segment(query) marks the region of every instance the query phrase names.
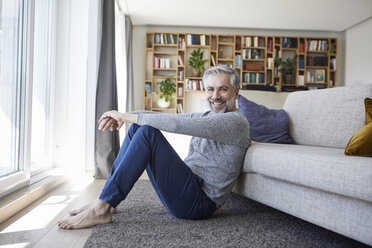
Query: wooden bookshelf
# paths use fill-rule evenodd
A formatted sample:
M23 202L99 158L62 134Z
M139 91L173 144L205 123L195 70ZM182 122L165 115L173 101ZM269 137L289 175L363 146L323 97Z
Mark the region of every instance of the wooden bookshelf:
M203 90L202 77L192 77L190 67L187 62L192 51L199 48L204 51L204 58L209 61L204 65L205 69L221 64L235 68L241 77L241 89L265 89L279 91L305 90L309 87L325 88L337 86L337 38L321 37L309 37L257 35L204 34L196 33L176 33L146 32L144 96L144 109L158 111L179 113L183 111L187 93L199 92ZM159 98L157 82L169 78L176 84L176 92L173 96L174 101L168 109L162 109L157 106L157 99ZM296 55L296 66L292 81L288 81L280 71L280 67L274 61L276 57L280 57L284 60Z

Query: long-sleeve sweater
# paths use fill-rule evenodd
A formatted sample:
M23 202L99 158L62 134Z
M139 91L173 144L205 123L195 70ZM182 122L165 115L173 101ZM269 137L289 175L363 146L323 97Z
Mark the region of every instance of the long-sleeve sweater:
M219 205L223 205L231 192L236 180L240 173L246 151L250 145L249 124L246 118L238 111L223 113L215 113L211 111L203 113L179 114L161 114L150 112L139 112L138 121L138 125L148 125L163 131L188 135L193 136L190 143L188 156L183 160L193 173L204 179L203 189L210 199Z

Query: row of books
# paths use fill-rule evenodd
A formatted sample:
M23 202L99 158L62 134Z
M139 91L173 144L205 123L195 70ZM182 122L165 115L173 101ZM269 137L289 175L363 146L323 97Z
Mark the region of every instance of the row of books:
M206 36L204 35L196 35L188 34L187 37L187 44L190 45L198 45L205 46L207 45L206 40Z
M272 58L268 58L267 61L267 68L269 69L273 68L274 64L274 59Z
M185 86L186 86L186 90L205 90L205 88L204 84L202 80L196 80L186 79Z
M299 69L304 69L305 67L305 61L302 59L300 59L299 62Z
M178 79L179 81L183 81L184 77L184 71L180 70L178 73Z
M328 66L328 57L324 56L307 56L307 66Z
M263 73L258 73L244 72L243 75L243 79L242 77L243 83L264 83L265 81L265 74Z
M186 47L186 42L184 38L180 37L179 40L179 46L178 44L179 49L185 49Z
M273 52L273 41L274 40L270 39L267 44L267 52Z
M328 40L312 40L308 39L307 42L307 50L312 51L328 51L329 47L328 42Z
M305 43L300 43L299 50L300 53L305 53Z
M281 57L282 51L280 49L276 48L274 50L274 57Z
M160 57L154 56L153 59L153 68L155 68L170 69L171 67L170 58Z
M282 47L285 48L297 48L297 40L298 42L297 38L291 38L283 37L282 40Z
M175 35L169 34L164 34L156 33L154 38L155 38L154 42L156 43L154 44L177 44L176 39L174 36Z
M183 59L181 54L180 56L179 54L178 58L179 62L180 65L184 65Z
M248 47L259 47L259 37L257 36L253 37L243 37L243 46Z
M274 76L276 77L280 76L279 66L275 66L274 69Z
M243 49L242 54L243 54L243 58L246 59L257 59L261 58L259 56L259 50L255 49Z

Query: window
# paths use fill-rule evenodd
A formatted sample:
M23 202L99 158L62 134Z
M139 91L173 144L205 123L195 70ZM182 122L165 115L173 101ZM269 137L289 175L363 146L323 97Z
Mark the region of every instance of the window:
M54 1L42 0L31 1L27 0L0 0L0 138L0 197L22 186L29 184L31 175L51 167L50 151L49 147L51 138L50 121L50 95L52 88L51 80L52 74L51 57L52 45L52 14Z

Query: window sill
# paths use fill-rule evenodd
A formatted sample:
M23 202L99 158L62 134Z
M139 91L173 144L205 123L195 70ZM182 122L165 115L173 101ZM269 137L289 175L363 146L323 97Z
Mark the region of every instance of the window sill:
M0 223L2 223L28 206L52 190L56 188L68 180L64 175L51 175L29 186L23 188L4 198L0 202Z

